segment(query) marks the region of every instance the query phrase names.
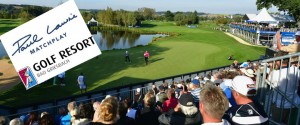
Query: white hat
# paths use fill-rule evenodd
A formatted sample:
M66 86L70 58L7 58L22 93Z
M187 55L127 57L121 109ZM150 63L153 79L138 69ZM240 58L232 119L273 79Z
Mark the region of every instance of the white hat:
M250 77L254 77L254 71L251 69L243 69L245 68L241 69L241 70L246 76Z
M136 91L139 92L142 90L139 88L137 88Z
M252 79L248 77L244 76L237 76L233 79L232 83L232 87L231 85L232 89L233 89L237 92L243 95L248 96L254 96L256 94L256 91L255 92L255 93L249 93L251 90L256 90L255 86L255 85Z
M294 34L297 36L300 36L300 31L298 31Z
M177 87L180 88L182 87L182 84L177 84Z

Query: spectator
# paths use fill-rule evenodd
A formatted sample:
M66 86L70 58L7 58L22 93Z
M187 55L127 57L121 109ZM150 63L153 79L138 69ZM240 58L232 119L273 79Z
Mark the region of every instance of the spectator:
M237 74L236 72L228 71L229 72L224 72L225 74L225 78L224 78L222 83L220 84L220 88L225 92L226 96L229 101L230 105L231 108L231 106L235 106L237 105L232 95L230 87L232 84L232 80Z
M148 65L148 60L150 56L149 52L147 51L146 50L144 54L146 65Z
M41 114L41 118L45 115L50 113L47 112L42 112Z
M288 65L289 61L288 59L284 59L281 66L281 61L276 61L274 68L278 69L277 70L273 70L273 66L270 66L270 73L268 77L268 79L277 89L285 94L288 99L292 100L300 97L297 94L297 87L299 87L299 79L300 81L299 74L299 68L293 65L290 66ZM273 94L273 98L272 102L274 103L272 107L272 115L274 120L278 122L282 122L286 124L291 123L292 119L289 119L289 115L291 114L291 110L293 112L297 111L293 106L291 102L290 102L279 94L278 91L274 91Z
M141 88L137 88L136 91L134 98L134 100L133 104L134 108L135 108L139 110L143 107L143 100L144 96L141 91Z
M9 119L8 118L4 116L0 116L0 125L8 125L9 123Z
M246 61L248 62L243 62L240 66L240 68L246 68L250 66L248 65L252 62L249 60Z
M161 124L162 125L199 125L201 122L201 115L199 111L195 105L194 104L194 100L192 95L190 94L182 94L179 99L179 102L174 109L171 109L167 112L160 115L158 119Z
M34 112L30 112L32 113L28 113L30 114L28 119L25 123L25 125L38 125L38 117L36 113Z
M256 82L255 74L253 70L249 68L244 68L240 70L242 73L244 75L250 78L254 81L255 84Z
M55 124L58 125L61 123L61 120L63 116L67 115L66 109L64 107L60 107L58 110L58 115L55 116L54 121L55 119Z
M194 79L192 82L192 84L190 84L191 92L191 93L193 96L194 100L194 104L198 107L199 106L197 106L200 100L200 94L201 88L200 87L200 83L198 79Z
M223 77L221 72L217 72L212 76L214 77L214 81L213 81L217 87L218 85L219 87L220 83L224 82L222 81Z
M131 62L128 51L125 51L125 62Z
M71 117L71 116L70 112L77 107L76 104L76 103L77 102L73 101L69 103L68 104L68 108L67 106L68 110L68 111L67 115L63 116L61 119L60 125L70 125Z
M168 82L164 82L163 84L165 92L168 88Z
M24 125L23 121L19 118L15 118L11 120L9 124L10 125Z
M95 122L99 120L99 114L98 113L100 112L96 111L100 109L100 105L101 103L97 101L93 103L94 114L93 118L93 122Z
M127 104L123 101L124 102L120 102L119 104L118 113L120 117L121 118L117 121L117 125L134 125L134 121L135 123L134 119L127 116L126 115L128 111L128 107L129 108Z
M152 93L148 93L145 95L144 102L145 106L144 107L141 111L140 115L137 119L136 123L138 124L136 125L159 125L158 118L161 113L157 110L155 108L155 95L151 94Z
M164 87L165 86L161 85L157 88L159 88L159 91L156 95L156 102L158 106L162 107L162 105L168 98L166 93L165 92Z
M126 115L127 116L133 119L136 119L139 114L139 111L138 110L133 108L132 105L132 101L128 98L127 97L124 101L124 103L126 103L128 107L128 111Z
M231 65L233 68L237 70L241 68L240 67L238 63L240 63L236 60L235 59Z
M83 89L86 93L86 87L87 89L85 82L85 78L83 74L84 73L80 73L80 74L77 79L78 85L80 89L81 93L83 93Z
M227 120L223 119L222 118L225 112L228 108L229 103L225 95L222 91L222 90L215 86L211 85L205 85L200 94L201 101L200 101L199 105L199 109L202 115L204 124L202 125L217 124L218 122L218 125L230 125L230 124Z
M58 74L58 78L61 86L65 86L65 79L64 81L65 77L65 72L61 72L63 73Z
M176 98L175 97L175 93L173 89L168 89L167 92L168 101L167 99L163 104L162 108L162 112L166 112L170 110L171 108L175 108L176 107L178 103L178 99Z
M75 125L86 125L90 123L91 119L92 110L89 104L84 104L79 106L79 111L78 118L74 121Z
M151 89L155 95L156 95L159 91L155 85L153 84Z
M46 114L41 117L39 125L55 125L55 123L53 118L50 114Z
M97 110L99 115L99 120L95 122L91 122L90 125L105 125L103 124L110 125L116 125L117 122L119 118L117 114L118 112L118 102L116 98L114 97L109 97L105 99L104 100L100 105L100 108L101 109Z
M280 41L281 37L280 31L278 31L276 35L277 44L277 48L282 51L289 52L287 53L292 53L299 52L300 50L300 45L299 47L300 39L300 31L297 31L295 34L296 40L295 42L297 43L292 44L287 45L289 46L282 46Z
M224 116L224 118L230 122L232 124L267 124L269 123L267 114L265 112L262 106L253 102L251 98L253 96L256 94L256 89L253 80L245 76L237 76L233 79L231 87L232 89L232 94L237 104L237 106L232 107L227 110Z

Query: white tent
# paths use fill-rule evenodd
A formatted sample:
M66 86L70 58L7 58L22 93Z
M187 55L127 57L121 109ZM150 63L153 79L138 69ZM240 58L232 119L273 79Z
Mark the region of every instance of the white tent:
M251 20L255 18L257 15L255 14L245 14L244 18L247 20Z
M259 14L251 20L248 20L252 22L265 23L275 23L279 22L276 20L268 13L266 8L263 8Z
M93 17L89 22L88 20L88 25L92 24L96 24L98 27L98 21L96 21Z

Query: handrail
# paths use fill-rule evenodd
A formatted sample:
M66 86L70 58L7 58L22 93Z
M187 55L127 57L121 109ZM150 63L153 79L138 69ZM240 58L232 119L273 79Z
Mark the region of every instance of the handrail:
M10 112L15 111L19 109L30 107L35 107L39 105L52 103L55 104L56 102L71 99L72 101L72 99L85 96L90 96L94 94L101 93L105 93L111 91L118 91L124 88L131 88L135 86L141 85L142 86L141 88L146 84L150 83L154 83L160 81L164 81L170 79L174 80L176 78L181 77L181 79L185 76L189 75L190 76L194 74L200 75L199 74L201 73L212 72L216 70L225 69L230 67L230 65L225 65L227 66L221 66L209 69L202 70L188 73L181 74L173 76L161 78L159 79L151 80L143 82L130 84L124 86L114 87L116 88L111 88L104 90L95 91L89 92L83 94L70 96L69 97L65 97L57 99L51 101L47 101L35 103L28 105L12 108L11 107ZM258 59L257 60L253 60L250 62L256 62L261 60ZM37 109L33 111L38 111L41 109ZM239 65L241 64L243 63L239 63ZM101 97L103 96L98 96ZM130 89L129 91L131 91ZM90 97L89 99L91 99ZM79 101L81 101L80 99ZM19 112L18 114L20 114Z

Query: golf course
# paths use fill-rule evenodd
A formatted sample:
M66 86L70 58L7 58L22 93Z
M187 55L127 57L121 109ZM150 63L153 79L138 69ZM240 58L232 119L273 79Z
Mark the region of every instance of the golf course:
M231 64L234 60L227 60L228 56L232 54L234 58L240 62L243 62L249 59L254 60L258 59L260 55L264 55L265 47L248 46L238 42L233 38L220 31L212 29L218 26L212 21L202 22L194 28L190 28L186 26L177 26L172 22L148 21L143 21L140 30L150 31L158 33L162 33L166 32L176 34L157 39L145 46L139 46L124 50L118 49L103 51L101 55L90 60L67 71L65 79L66 86L53 85L53 78L28 90L27 91L22 83L21 83L8 90L0 92L0 105L3 105L11 107L18 107L28 105L35 103L49 101L74 95L79 95L80 91L77 85L77 78L80 73L83 73L86 78L87 92L104 90L110 88L162 78L191 72L198 71ZM20 24L19 22L12 22L12 20L0 20L0 35L6 32ZM150 52L149 65L145 64L143 53L146 51ZM124 55L125 51L128 51L130 55L131 63L124 61Z

